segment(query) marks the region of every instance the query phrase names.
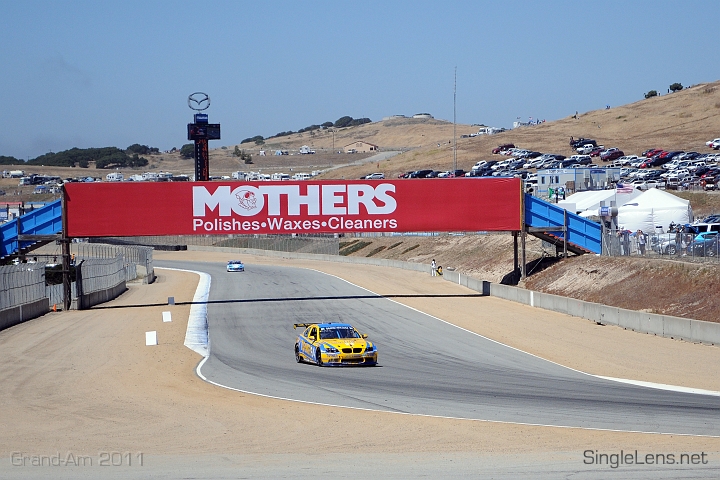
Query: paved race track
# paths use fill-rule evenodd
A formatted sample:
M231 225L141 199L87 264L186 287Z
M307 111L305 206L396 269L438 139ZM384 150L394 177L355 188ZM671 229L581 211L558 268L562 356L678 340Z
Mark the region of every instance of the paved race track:
M208 317L211 354L200 371L210 381L247 392L319 403L408 413L546 425L699 435L720 435L720 397L667 391L612 382L571 370L465 331L329 275L305 269L247 264L245 273L226 273L224 264L163 261L157 265L209 272L212 277ZM324 368L295 362L293 348L298 331L292 329L293 322L345 321L350 323L376 343L379 351L379 367ZM482 310L484 297L477 297L477 308Z

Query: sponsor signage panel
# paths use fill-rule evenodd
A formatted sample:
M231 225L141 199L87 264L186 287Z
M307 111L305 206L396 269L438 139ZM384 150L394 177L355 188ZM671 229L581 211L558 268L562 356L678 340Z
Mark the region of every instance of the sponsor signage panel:
M67 226L69 237L211 234L302 234L356 232L506 231L520 230L521 196L520 180L515 178L496 179L428 179L387 181L343 180L280 182L182 182L66 183Z

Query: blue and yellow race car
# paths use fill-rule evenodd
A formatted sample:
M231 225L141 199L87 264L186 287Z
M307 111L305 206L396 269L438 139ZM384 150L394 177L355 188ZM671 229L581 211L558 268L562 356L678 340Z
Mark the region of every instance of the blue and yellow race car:
M314 363L320 366L377 365L377 347L367 339L367 334L361 334L349 324L343 323L321 323L317 324L297 323L294 328L304 328L303 332L298 336L295 345L295 358L298 363L305 361Z

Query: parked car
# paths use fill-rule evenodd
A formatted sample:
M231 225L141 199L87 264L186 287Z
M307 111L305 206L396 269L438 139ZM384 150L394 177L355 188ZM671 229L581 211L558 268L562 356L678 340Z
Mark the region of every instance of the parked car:
M710 176L706 177L701 180L701 185L704 191L713 191L718 189L718 185L717 183L720 179L720 175L715 176Z
M720 142L720 138L716 138L712 140L706 142L706 146L713 148L713 144L719 142Z
M584 138L574 139L571 138L570 145L572 148L576 149L587 144L592 144L593 146L597 146L597 144L596 140Z
M365 179L385 179L385 177L384 173L381 173L377 172L379 173L374 173L366 175L364 178Z
M604 148L603 146L600 146L596 147L588 153L591 157L599 157L604 150Z
M719 246L718 241L718 232L706 232L705 234L700 234L687 246L686 253L693 256L699 256L714 257L718 256L718 250Z
M597 145L593 144L586 144L576 148L576 151L580 154L588 154L597 148L598 148Z
M426 178L434 171L432 170L426 169L424 170L418 170L411 173L408 178Z
M623 156L624 156L624 152L616 148L612 148L607 150L602 154L600 156L601 160L604 161L611 161L619 158Z
M563 161L571 161L570 164L574 164L577 163L583 165L587 165L591 163L592 163L592 158L588 155L573 155L567 158Z
M678 248L676 244L676 233L667 233L656 236L651 237L651 249L656 252L663 255L674 255L678 252Z
M504 144L500 145L492 150L493 155L494 154L498 154L512 148L515 148L515 145L510 143L506 143L508 144Z

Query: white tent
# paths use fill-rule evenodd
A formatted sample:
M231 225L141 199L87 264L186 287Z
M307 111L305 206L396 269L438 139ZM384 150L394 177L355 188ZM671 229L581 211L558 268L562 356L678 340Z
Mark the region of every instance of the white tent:
M610 202L614 201L618 207L634 199L643 193L635 188L631 193L624 194L624 193L617 194L615 189L608 190L588 191L578 192L568 197L563 201L557 204L562 207L565 203L570 209L570 205L575 205L574 212L582 216L597 216L601 201L605 202L605 206L610 206Z
M656 227L661 226L666 232L671 222L678 224L690 223L693 218L692 211L689 201L655 188L652 188L620 206L618 210L618 225L626 230L635 231L639 229L646 233L656 232Z

